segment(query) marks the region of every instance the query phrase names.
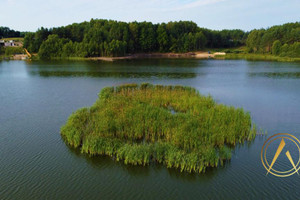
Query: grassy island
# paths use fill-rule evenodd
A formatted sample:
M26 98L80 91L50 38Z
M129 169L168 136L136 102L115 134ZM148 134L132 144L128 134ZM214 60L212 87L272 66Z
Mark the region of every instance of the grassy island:
M236 145L245 141L254 139L256 133L255 126L251 126L251 118L249 113L240 108L236 108L218 104L209 96L201 96L194 88L181 86L166 86L144 83L140 85L132 84L104 88L100 93L98 100L89 108L82 108L72 114L65 125L61 129L61 135L69 145L75 148L80 148L82 153L87 153L93 155L108 155L126 164L141 165L147 165L151 163L161 163L170 168L178 168L182 171L193 172L204 172L207 167L216 167L231 158L231 149Z

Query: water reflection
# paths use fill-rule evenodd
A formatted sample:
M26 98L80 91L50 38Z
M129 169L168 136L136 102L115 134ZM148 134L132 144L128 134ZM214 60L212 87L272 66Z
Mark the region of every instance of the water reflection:
M250 62L242 60L136 60L109 63L101 62L81 62L61 61L41 62L5 61L0 62L0 109L2 113L0 117L1 130L0 151L3 155L0 160L0 177L1 199L131 199L277 199L298 199L300 194L299 189L300 180L297 175L282 179L265 175L266 171L260 161L260 151L266 136L258 136L253 143L237 146L233 152L231 161L226 163L223 167L211 169L202 174L181 173L179 169L168 169L163 165L151 165L147 167L126 165L104 156L90 157L66 146L59 133L60 127L64 124L71 113L81 107L91 106L97 98L97 94L103 87L130 82L149 82L153 84L178 84L194 87L205 95L210 94L220 103L241 107L250 112L254 122L269 133L267 137L273 134L283 132L291 133L300 138L300 117L299 94L300 81L299 77L300 69L300 63L262 62ZM106 78L96 75L102 73L112 78ZM129 78L133 76L142 78L133 79Z
M129 174L133 176L147 176L149 175L150 167L153 167L151 166L144 166L136 165L138 166L130 165L126 165L121 161L117 161L116 159L109 156L104 155L100 155L92 156L88 154L82 154L80 149L76 148L78 149L73 148L67 144L66 144L69 151L71 153L78 158L86 160L87 163L92 167L98 170L101 170L109 168L110 169L115 168L122 169L124 172Z
M249 73L247 74L251 77L260 77L277 78L290 78L288 79L292 78L296 79L300 78L300 72L251 72L253 73Z
M170 73L150 72L100 72L76 71L31 71L30 74L33 75L38 75L44 77L81 77L85 76L90 77L105 77L126 78L148 78L152 77L165 78L193 78L197 76L197 75L201 75L203 74L187 73Z
M83 159L93 168L98 170L111 169L115 168L120 169L127 174L131 176L138 177L145 177L149 176L152 172L159 173L164 173L166 170L170 177L181 180L190 181L195 181L199 179L203 179L207 180L212 178L217 175L220 171L224 170L228 167L230 167L230 160L224 161L223 166L216 167L212 168L208 167L204 173L195 173L181 172L180 169L172 168L167 168L165 165L157 163L152 163L149 165L144 166L140 165L132 165L128 164L128 165L124 164L123 161L118 161L114 158L109 156L104 155L100 155L92 156L88 154L82 154L79 149L73 148L67 144L66 144L69 151L73 155L78 158Z
M201 76L206 74L203 72L199 72L198 69L202 64L198 60L178 59L179 60L153 59L149 60L126 61L109 62L97 61L65 62L67 61L53 61L45 63L41 61L27 62L27 70L28 74L35 76L48 77L99 77L103 78L107 77L120 78L167 78L175 79L190 78L194 78L197 76ZM39 67L42 63L43 67Z

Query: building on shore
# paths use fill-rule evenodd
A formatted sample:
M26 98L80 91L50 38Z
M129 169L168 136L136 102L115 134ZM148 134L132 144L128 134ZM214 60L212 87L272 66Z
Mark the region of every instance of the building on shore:
M15 46L15 42L13 40L9 40L9 41L4 43L4 46L7 47L11 47Z

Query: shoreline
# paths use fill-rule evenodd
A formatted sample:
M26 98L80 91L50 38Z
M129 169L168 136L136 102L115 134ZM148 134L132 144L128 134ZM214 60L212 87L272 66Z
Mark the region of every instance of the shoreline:
M238 54L231 53L227 54L223 57L222 58L229 60L238 60L242 59L252 61L267 61L284 62L300 62L300 58L294 57L283 57L277 56L270 54L264 54L246 53L240 53Z
M205 59L214 58L218 56L226 56L226 53L222 52L209 53L207 52L189 52L187 53L141 53L124 56L116 57L89 57L84 59L91 60L111 61L122 60L142 59L145 58L188 58Z
M300 58L292 57L283 57L277 56L270 54L265 54L243 53L230 53L220 52L208 53L209 51L199 52L177 53L139 53L125 56L111 57L73 57L53 58L49 60L80 60L101 61L110 62L122 60L148 59L170 58L179 59L214 59L237 60L263 61L287 62L300 62ZM4 55L0 55L0 61L3 60L39 60L36 54L33 57L33 59L29 58L27 54L17 54L13 55L6 56Z

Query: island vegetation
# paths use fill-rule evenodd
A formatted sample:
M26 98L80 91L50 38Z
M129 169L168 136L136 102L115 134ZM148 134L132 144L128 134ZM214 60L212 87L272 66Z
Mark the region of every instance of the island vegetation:
M153 162L163 164L170 168L176 168L188 172L204 172L207 167L216 167L231 158L231 151L234 146L254 139L256 134L256 128L251 122L250 114L241 108L236 108L218 104L209 96L203 96L193 88L184 86L172 86L152 85L148 83L138 84L128 84L115 87L105 87L99 94L99 99L89 108L82 108L72 114L61 129L61 135L72 148L80 148L82 153L93 155L109 155L118 161L122 161L126 164L139 165L148 165Z

